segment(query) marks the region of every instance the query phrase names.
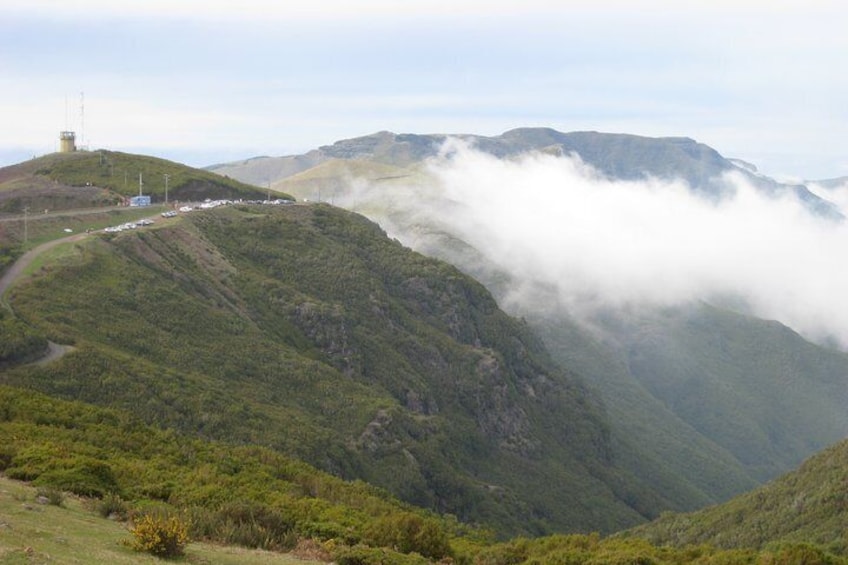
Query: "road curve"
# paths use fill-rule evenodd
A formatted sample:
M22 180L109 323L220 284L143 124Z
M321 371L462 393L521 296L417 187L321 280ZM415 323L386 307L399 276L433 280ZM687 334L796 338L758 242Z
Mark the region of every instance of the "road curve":
M0 305L13 312L10 304L6 301L4 297L9 288L14 284L26 268L41 254L59 245L82 240L97 232L86 232L64 237L46 242L31 249L24 254L0 276ZM58 344L48 340L48 347L43 356L29 363L45 364L56 360L75 348L71 346ZM157 217L152 216L148 220Z
M21 257L0 276L0 300L6 307L10 309L9 305L3 298L6 292L13 284L20 275L32 262L37 257L42 253L58 245L65 243L82 240L91 234L81 233L50 241L37 246L24 253Z
M4 299L4 295L21 274L32 262L38 255L58 245L83 239L90 234L81 233L47 242L31 249L25 253L10 267L0 277L0 304L12 311L10 304ZM46 364L59 359L68 352L73 350L73 346L63 345L48 341L46 350L42 356L25 364Z

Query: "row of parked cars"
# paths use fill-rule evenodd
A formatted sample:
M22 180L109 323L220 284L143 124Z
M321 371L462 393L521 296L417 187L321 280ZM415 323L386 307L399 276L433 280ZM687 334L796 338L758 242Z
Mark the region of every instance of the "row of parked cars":
M112 233L120 232L128 230L136 229L140 227L148 226L154 224L153 220L147 219L142 219L135 222L129 222L116 226L111 226L104 229L105 232Z
M293 201L284 199L278 199L274 200L239 201L223 200L207 200L197 206L200 209L207 209L229 204L240 203L274 205L282 205L293 204ZM121 232L127 230L135 229L139 227L148 226L154 224L153 220L147 219L143 219L138 221L125 223L118 226L105 227L104 231L110 233ZM161 213L162 218L171 218L176 216L180 213L187 213L196 209L191 206L183 206L176 210L169 210Z

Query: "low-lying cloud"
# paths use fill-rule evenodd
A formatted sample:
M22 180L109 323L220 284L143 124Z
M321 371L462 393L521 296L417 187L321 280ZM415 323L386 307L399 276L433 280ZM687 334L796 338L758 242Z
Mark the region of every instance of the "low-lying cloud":
M420 182L406 192L393 186L395 212L402 208L404 220L385 223L390 234L416 247L412 225L438 225L482 252L492 263L512 276L515 281L554 288L560 302L576 312L598 307L673 306L699 300L744 301L751 313L766 319L775 319L816 340L833 338L848 348L848 223L817 217L792 196L774 198L758 192L741 174L731 174L724 180L736 187L735 192L715 201L692 193L684 182L609 180L575 157L533 153L504 161L452 140L427 167L428 182ZM539 297L520 289L530 286L519 284L509 298L528 305ZM378 185L360 186L355 198L367 201Z

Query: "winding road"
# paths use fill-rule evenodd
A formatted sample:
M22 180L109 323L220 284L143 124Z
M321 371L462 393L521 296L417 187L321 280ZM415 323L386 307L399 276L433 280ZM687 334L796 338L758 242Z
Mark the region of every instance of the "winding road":
M31 262L42 253L61 244L82 240L91 234L82 233L53 240L35 247L23 254L0 278L0 304L12 312L11 306L5 299L5 294ZM57 360L70 351L74 350L73 346L58 344L48 340L48 347L42 356L26 364L42 365Z
M42 253L61 244L81 240L91 235L86 233L82 233L61 238L44 243L33 248L25 253L10 267L6 271L0 278L0 301L7 309L11 310L10 306L6 301L4 297L6 292L14 283L21 274L32 262L37 257Z

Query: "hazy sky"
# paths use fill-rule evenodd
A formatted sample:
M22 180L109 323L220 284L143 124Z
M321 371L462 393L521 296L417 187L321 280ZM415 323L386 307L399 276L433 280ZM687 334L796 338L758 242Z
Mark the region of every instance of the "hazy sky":
M548 126L563 131L584 130L693 137L726 155L751 161L767 174L815 179L848 175L846 120L848 116L848 7L841 1L651 0L638 2L549 0L291 0L271 1L171 0L3 0L0 10L0 166L57 149L59 129L74 129L88 146L153 154L199 166L253 156L299 153L341 139L386 130L398 132L495 134L519 126ZM79 112L84 91L84 123Z

